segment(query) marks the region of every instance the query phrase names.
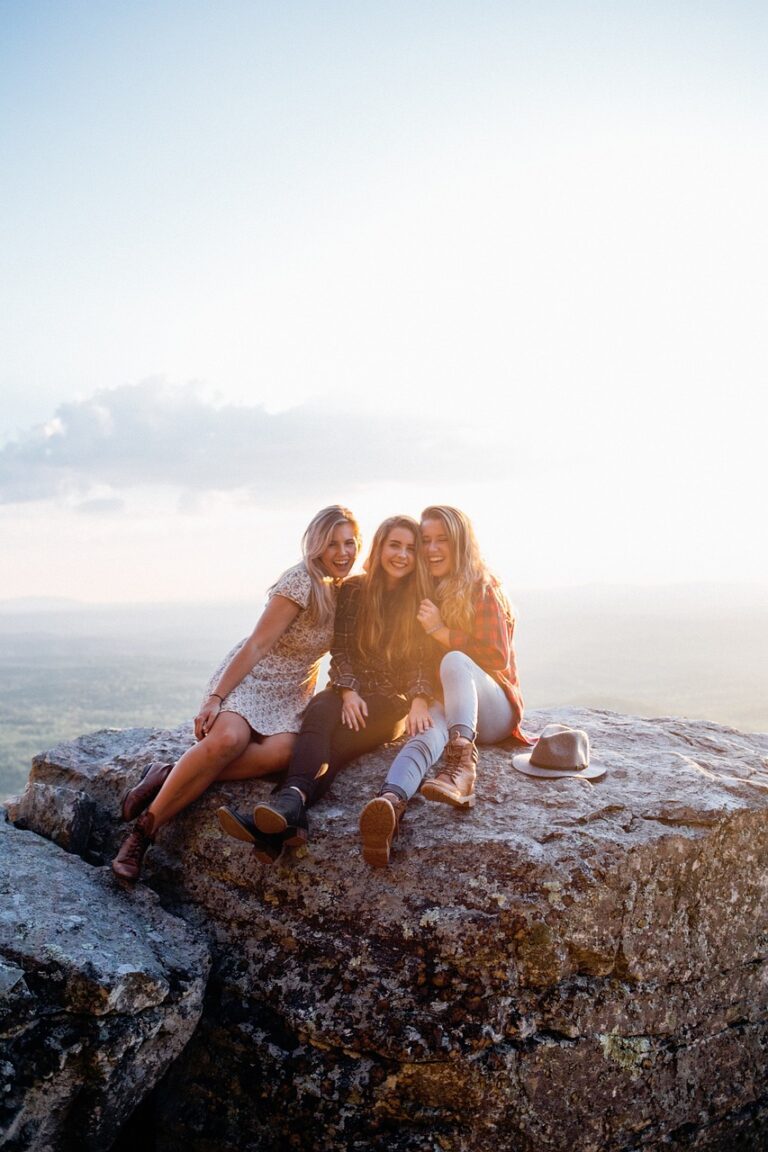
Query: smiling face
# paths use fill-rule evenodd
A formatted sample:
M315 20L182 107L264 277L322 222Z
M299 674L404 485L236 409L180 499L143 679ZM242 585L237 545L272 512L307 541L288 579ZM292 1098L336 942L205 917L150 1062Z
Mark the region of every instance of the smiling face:
M454 562L453 550L445 522L440 518L428 518L421 521L421 540L427 569L433 579L437 580L449 575L453 572Z
M415 571L416 563L416 537L414 532L403 526L399 526L392 529L388 534L381 548L380 565L385 574L387 587L392 588L401 580Z
M336 525L328 543L319 557L319 561L326 574L335 579L342 579L348 575L351 570L357 556L358 544L353 526L347 521L342 521Z

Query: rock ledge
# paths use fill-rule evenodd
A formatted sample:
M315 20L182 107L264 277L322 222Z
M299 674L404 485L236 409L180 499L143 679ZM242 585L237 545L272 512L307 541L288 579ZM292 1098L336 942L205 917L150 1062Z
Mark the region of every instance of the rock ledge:
M215 788L161 836L151 855L146 882L193 936L184 971L206 981L201 931L210 939L215 959L200 1023L147 1104L160 1150L349 1149L604 1152L645 1148L751 1149L768 1143L768 1094L764 1086L768 1045L768 737L675 718L652 720L565 708L528 714L527 725L534 733L553 720L588 729L594 754L609 766L603 780L534 781L511 768L512 748L482 749L477 808L468 814L414 799L388 871L371 871L360 858L356 817L383 777L392 749L384 749L346 770L331 796L311 813L311 844L304 857L286 856L270 869L253 861L246 846L220 836L214 810L222 802L247 806L269 789L265 781ZM145 763L159 755L178 756L191 733L132 731L89 735L36 758L26 793L8 808L11 819L68 850L55 858L91 875L95 902L120 901L120 915L148 925L161 911L141 885L132 899L114 893L105 867L124 829L115 822L119 796ZM148 1093L163 1071L159 1064L132 1074ZM107 967L94 980L118 998ZM20 968L3 939L0 959ZM35 836L9 829L7 834L40 844Z

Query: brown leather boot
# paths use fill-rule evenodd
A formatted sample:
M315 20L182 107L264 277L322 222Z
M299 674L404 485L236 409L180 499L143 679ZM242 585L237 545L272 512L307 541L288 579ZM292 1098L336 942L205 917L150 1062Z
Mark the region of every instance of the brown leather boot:
M478 752L474 741L461 742L455 736L446 747L444 767L434 779L428 780L421 785L420 792L426 799L446 803L457 808L472 808L475 804L474 791L478 758Z
M154 840L155 823L153 815L146 810L137 820L132 830L123 842L116 856L112 862L112 870L120 879L133 883L138 880L141 870L143 859L148 849Z
M134 820L146 809L159 792L174 765L170 764L152 763L144 770L138 784L129 790L125 795L122 801L121 812L122 819L127 822Z
M361 814L359 824L362 841L362 854L366 862L373 867L384 867L388 865L391 845L399 830L399 823L406 810L407 802L393 793L388 792L368 802Z

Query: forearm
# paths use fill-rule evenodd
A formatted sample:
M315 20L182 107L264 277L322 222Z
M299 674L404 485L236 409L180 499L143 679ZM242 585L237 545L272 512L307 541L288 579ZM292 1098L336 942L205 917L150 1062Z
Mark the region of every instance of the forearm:
M445 624L441 624L437 627L432 629L425 634L446 649L451 648L451 631Z

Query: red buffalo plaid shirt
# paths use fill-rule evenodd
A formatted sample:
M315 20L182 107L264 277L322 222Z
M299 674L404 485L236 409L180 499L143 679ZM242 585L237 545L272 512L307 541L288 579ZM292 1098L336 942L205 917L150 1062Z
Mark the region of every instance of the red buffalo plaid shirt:
M515 620L507 597L498 581L492 578L492 584L484 588L478 587L475 597L472 628L470 633L450 627L448 650L461 650L501 686L514 711L515 727L510 736L525 744L533 743L520 729L524 706L518 678L513 640ZM434 639L435 673L446 648ZM435 675L435 683L440 684L439 675Z

